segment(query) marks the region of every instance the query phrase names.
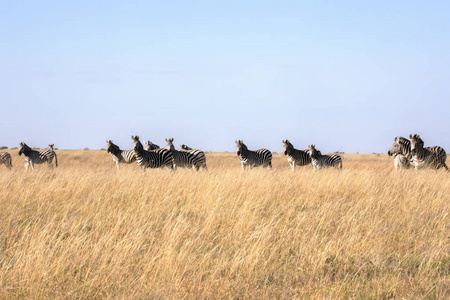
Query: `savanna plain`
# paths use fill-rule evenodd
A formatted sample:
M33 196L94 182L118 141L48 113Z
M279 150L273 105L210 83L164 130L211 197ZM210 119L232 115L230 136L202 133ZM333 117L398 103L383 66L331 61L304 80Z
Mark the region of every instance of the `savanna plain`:
M17 155L17 150L7 150L13 157L12 172L0 165L0 299L68 299L171 299L175 298L234 299L351 298L450 299L450 172L428 170L395 172L393 166L393 158L383 154L343 154L343 171L323 170L314 172L311 166L298 167L293 174L284 155L274 154L273 169L253 169L242 172L238 157L233 153L206 153L208 170L199 172L183 169L175 171L149 169L143 173L136 164L124 165L118 171L107 151L81 150L57 150L59 166L51 171L45 165L37 165L34 171L24 171L24 158Z

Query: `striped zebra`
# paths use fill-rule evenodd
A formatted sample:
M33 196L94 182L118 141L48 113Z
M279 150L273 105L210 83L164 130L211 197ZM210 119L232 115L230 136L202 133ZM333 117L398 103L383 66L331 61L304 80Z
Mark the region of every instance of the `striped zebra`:
M147 168L155 168L168 167L174 169L173 155L170 150L160 148L155 150L146 151L143 146L139 139L139 136L132 136L134 146L134 150L137 164L144 170Z
M151 141L147 141L146 143L145 141L145 150L148 151L153 150L160 149L160 146L152 143Z
M165 139L167 143L167 149L171 151L174 158L174 163L176 167L183 167L194 168L198 171L200 168L207 169L205 156L204 151L191 149L192 150L176 150L173 144L173 138Z
M331 167L335 167L337 169L342 169L342 159L338 153L334 153L330 155L322 155L315 147L315 145L309 145L308 147L312 165L315 170L323 168Z
M406 169L414 167L412 163L413 159L411 149L411 142L409 139L402 137L396 137L392 146L389 150L387 154L391 156L394 155L394 165L396 169ZM448 169L445 163L446 159L446 152L442 147L438 146L434 146L430 147L426 147L424 148L437 155L441 161L444 168ZM423 148L425 142L417 135L415 135L417 143Z
M120 162L121 163L129 164L132 163L136 160L134 150L122 150L115 144L114 144L112 140L106 140L107 146L107 153L111 154L113 160L116 164L117 169L119 169Z
M241 164L243 170L245 170L246 166L249 166L250 168L259 166L268 167L272 168L272 153L267 149L259 149L254 151L248 150L247 146L243 143L242 139L237 141L235 141L237 149L237 155L239 156Z
M295 149L289 140L283 140L282 143L283 143L284 151L284 155L286 155L292 171L293 172L295 171L295 167L296 165L301 166L303 166L311 164L311 158L309 154L309 149L303 150L301 150ZM319 154L321 154L319 150Z
M180 147L179 151L191 151L199 158L195 160L197 160L200 162L199 165L199 167L201 167L206 170L207 170L206 161L206 157L203 151L202 151L198 149L194 149L183 144L184 145L180 145ZM198 171L198 168L197 169Z
M25 162L25 166L27 171L30 165L34 171L34 164L41 164L46 163L50 168L53 167L52 161L55 157L55 165L57 168L58 164L57 156L53 148L54 144L51 144L46 148L40 151L33 150L27 145L23 142L19 143L19 147L20 145L19 152L19 156L24 154L26 163Z
M446 154L445 150L441 147L437 146L425 148L423 147L424 143L423 142L418 134L412 135L410 133L411 145L411 151L413 164L416 170L417 169L428 167L436 169L440 169L442 167L448 170L446 163L445 165L446 158Z
M10 171L12 167L12 160L11 155L7 152L1 152L0 155L0 165L5 164L6 168L8 168Z

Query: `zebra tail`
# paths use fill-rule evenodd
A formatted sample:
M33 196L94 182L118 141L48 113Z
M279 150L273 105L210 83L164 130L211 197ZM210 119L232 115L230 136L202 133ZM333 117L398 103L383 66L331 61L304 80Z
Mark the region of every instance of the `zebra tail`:
M56 153L55 154L55 166L58 167L58 161Z

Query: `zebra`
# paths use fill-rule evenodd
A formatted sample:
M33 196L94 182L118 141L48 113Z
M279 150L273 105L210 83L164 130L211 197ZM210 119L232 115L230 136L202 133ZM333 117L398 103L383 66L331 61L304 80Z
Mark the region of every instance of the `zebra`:
M167 143L168 150L171 151L174 158L174 162L176 167L190 167L194 168L198 171L201 167L206 170L207 168L205 155L203 151L190 148L192 150L184 150L186 149L179 150L175 150L173 143L173 138L165 139Z
M308 147L312 165L315 170L323 168L331 167L335 167L337 169L342 169L342 159L338 153L334 153L330 155L322 155L315 147L315 145L309 145Z
M121 150L118 146L114 144L112 140L106 140L107 146L107 153L111 154L113 160L116 164L117 169L119 169L120 162L121 163L129 164L132 163L136 160L134 150Z
M311 158L309 154L309 149L303 150L301 150L295 149L289 140L283 140L282 143L283 143L284 151L284 155L286 155L292 171L293 172L295 171L295 167L296 165L300 166L304 166L310 164L311 164ZM319 152L318 150L319 154L321 154L320 150Z
M199 165L204 169L207 170L206 161L206 157L203 151L196 149L194 149L188 146L183 144L184 145L180 145L180 147L179 151L192 151L197 156L200 163Z
M242 140L235 141L237 149L237 155L239 156L242 168L244 171L246 166L249 166L250 168L259 166L268 167L272 168L272 153L267 149L262 148L254 151L248 150L247 146L243 142Z
M446 158L446 154L445 150L441 147L437 146L425 148L423 147L424 143L423 142L418 134L414 134L414 136L410 134L411 144L411 151L413 164L416 169L427 167L438 169L443 167L447 170L449 170L445 162Z
M407 169L413 167L412 163L413 159L411 151L411 141L406 138L402 137L396 137L392 146L389 150L387 154L391 156L394 155L394 165L396 169ZM438 146L434 146L430 147L426 147L424 148L437 155L441 162L444 168L448 169L445 163L446 159L446 152L442 147ZM423 148L424 142L419 135L415 135L417 143Z
M55 157L55 165L57 168L58 164L57 156L53 148L55 144L48 144L50 146L40 151L33 150L27 145L23 142L19 143L20 148L19 151L19 156L24 154L26 163L25 162L25 166L27 171L30 165L34 171L34 164L41 164L46 163L50 168L53 167L52 161Z
M0 155L0 165L5 164L6 168L8 168L10 171L12 167L12 160L11 155L7 152L1 152Z
M162 149L162 148L154 150L146 151L143 146L139 139L139 136L131 136L134 146L134 150L137 164L144 170L147 168L153 168L168 167L174 170L174 165L172 152L166 149Z
M152 143L151 141L147 141L146 143L145 141L145 150L148 151L153 150L160 149L160 146Z

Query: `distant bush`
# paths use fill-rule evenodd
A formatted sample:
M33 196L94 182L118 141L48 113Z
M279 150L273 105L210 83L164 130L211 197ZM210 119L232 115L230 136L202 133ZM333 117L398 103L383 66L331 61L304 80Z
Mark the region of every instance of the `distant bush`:
M9 148L5 146L1 146L3 147L0 147L0 150L8 149Z
M90 148L85 148L82 150L88 151L89 149Z

